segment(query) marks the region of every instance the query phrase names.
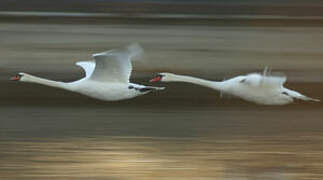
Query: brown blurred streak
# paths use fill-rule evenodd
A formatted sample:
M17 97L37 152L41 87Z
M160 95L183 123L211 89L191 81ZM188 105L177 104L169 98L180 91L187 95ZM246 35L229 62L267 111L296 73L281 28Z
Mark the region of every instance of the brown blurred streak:
M243 3L240 1L234 1L229 3L225 2L199 1L171 1L173 2L167 1L166 2L160 1L98 1L44 1L39 0L30 2L21 0L16 1L6 0L2 0L0 3L0 11L38 11L61 12L85 12L108 13L133 14L140 13L184 14L205 14L232 15L236 14L241 15L277 15L300 16L319 16L323 15L323 5L318 2L314 3L308 2L296 2L291 3L290 1L274 2L249 2Z

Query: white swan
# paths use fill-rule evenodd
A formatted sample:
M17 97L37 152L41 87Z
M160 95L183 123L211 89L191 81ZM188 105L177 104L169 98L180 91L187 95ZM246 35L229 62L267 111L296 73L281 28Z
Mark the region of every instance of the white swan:
M85 77L79 80L72 82L61 82L49 80L37 77L24 73L20 73L10 80L18 81L42 84L43 85L55 87L79 93L97 99L107 101L114 101L133 98L137 96L146 94L154 90L163 90L165 87L154 87L135 84L129 82L130 74L131 76L132 66L131 61L143 52L142 48L137 44L133 44L123 48L110 50L105 52L93 55L94 61L85 61L77 62L76 64L84 69L85 73Z
M295 91L282 87L286 80L286 77L266 76L266 68L263 75L256 73L240 76L235 77L224 81L211 81L193 77L181 75L177 75L172 73L160 73L154 78L149 82L156 82L160 81L169 82L186 82L195 84L207 87L226 93L239 97L247 101L253 102L258 104L269 105L282 105L286 104L291 103L296 99L300 99L306 101L320 101L320 100L307 97Z

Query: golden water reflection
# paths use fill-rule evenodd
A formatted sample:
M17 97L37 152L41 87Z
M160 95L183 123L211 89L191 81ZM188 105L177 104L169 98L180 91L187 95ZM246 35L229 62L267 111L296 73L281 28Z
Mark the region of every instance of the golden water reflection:
M27 142L1 142L3 156L0 165L0 178L13 177L23 179L69 179L73 178L96 179L106 178L119 179L235 179L321 179L323 170L323 136L314 136L288 137L273 136L267 137L234 137L223 140L218 140L206 138L176 138L120 137L82 138L55 139Z

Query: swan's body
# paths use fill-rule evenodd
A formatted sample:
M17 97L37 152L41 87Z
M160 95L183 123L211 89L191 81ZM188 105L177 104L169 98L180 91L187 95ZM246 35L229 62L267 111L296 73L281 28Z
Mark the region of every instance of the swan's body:
M153 87L130 83L129 80L131 74L132 68L131 60L142 52L141 46L134 44L122 49L116 49L93 55L94 61L85 61L77 62L76 64L84 69L85 73L85 77L77 81L71 82L61 82L44 79L24 73L20 73L12 79L24 82L36 83L48 86L56 87L75 92L97 99L108 101L114 101L133 98L137 96L146 94L154 90L161 90L165 88L161 87Z
M173 74L171 73L160 73L156 78L152 79L152 82L160 81L171 82L186 82L195 84L207 87L229 94L239 97L242 99L259 104L270 105L282 105L292 103L295 99L299 99L307 101L311 100L314 101L319 101L319 100L307 97L295 91L283 87L283 85L286 81L286 77L279 77L263 75L255 73L236 77L223 81L211 81L193 77Z

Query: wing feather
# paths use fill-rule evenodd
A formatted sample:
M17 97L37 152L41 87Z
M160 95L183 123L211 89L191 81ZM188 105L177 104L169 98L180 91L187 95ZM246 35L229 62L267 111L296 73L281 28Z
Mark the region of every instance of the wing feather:
M137 44L132 44L124 48L110 50L102 53L94 54L93 53L93 57L95 61L95 68L93 73L90 78L93 80L98 81L119 82L128 83L131 75L132 70L132 66L131 62L132 60L143 52L142 48Z
M76 62L76 65L80 66L85 72L85 74L86 78L90 77L92 74L95 68L95 62L93 61L78 61L80 62Z
M285 83L287 79L286 77L272 76L265 76L260 74L254 73L255 74L250 74L246 75L244 79L239 82L243 83L248 84L248 85L256 87L262 86L267 87L280 87Z
M286 82L287 78L288 77L282 76L284 77L274 76L264 76L263 78L263 82L265 85L274 86L278 86L280 87Z

